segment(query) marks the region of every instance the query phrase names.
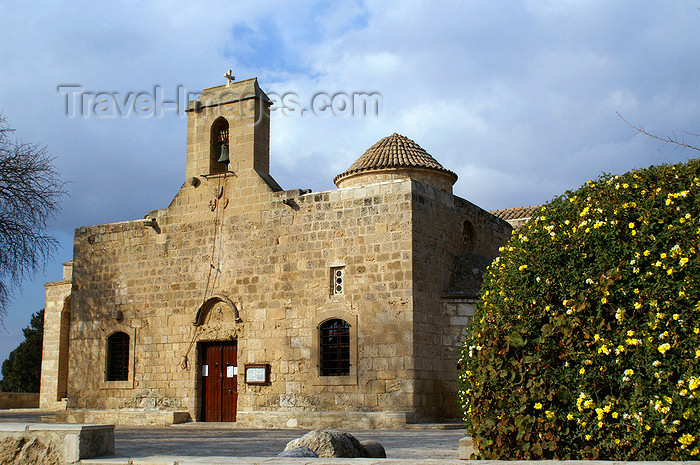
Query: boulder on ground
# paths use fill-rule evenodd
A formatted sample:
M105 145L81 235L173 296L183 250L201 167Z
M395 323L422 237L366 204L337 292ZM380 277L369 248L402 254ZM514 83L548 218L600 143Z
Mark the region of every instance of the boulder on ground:
M318 458L318 455L314 451L309 448L305 446L300 446L289 449L286 449L277 456L280 457L311 457Z
M369 455L372 454L379 454L384 452L383 447L374 441L365 441L370 443L369 449L350 434L341 431L325 430L314 430L297 439L290 441L286 446L285 451L301 446L305 446L312 450L320 457L342 457L346 458L367 457L384 457L387 455Z
M384 448L379 442L372 440L361 441L361 445L365 448L365 457L374 458L386 458L386 453Z

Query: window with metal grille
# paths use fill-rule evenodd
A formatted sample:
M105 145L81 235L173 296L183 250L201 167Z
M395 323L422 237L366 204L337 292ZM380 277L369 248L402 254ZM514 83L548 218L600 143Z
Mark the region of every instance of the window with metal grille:
M341 319L333 319L323 323L319 328L320 332L320 368L321 376L342 376L350 374L350 324Z
M107 344L107 381L127 381L129 368L129 335L123 332L116 332L108 337Z

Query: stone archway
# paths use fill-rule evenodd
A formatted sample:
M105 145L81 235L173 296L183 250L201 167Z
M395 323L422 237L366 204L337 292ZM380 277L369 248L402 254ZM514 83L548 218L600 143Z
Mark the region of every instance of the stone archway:
M237 307L228 297L220 295L214 295L205 301L197 310L193 323L196 326L201 326L209 322L212 318L212 310L216 313L221 315L221 317L214 317L215 320L226 320L226 309L230 310L233 316L233 320L227 323L241 323L242 321Z

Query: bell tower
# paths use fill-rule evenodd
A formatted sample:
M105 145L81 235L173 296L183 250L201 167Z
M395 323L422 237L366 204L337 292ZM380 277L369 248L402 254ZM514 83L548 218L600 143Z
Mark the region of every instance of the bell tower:
M209 177L254 170L261 174L269 174L270 107L272 102L260 88L256 78L235 82L229 72L226 76L229 82L225 85L204 89L197 99L189 102L187 110L187 148L186 177Z

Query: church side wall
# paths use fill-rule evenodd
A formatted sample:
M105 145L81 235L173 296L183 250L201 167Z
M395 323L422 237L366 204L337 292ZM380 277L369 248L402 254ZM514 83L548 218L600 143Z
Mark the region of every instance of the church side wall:
M66 308L66 300L71 292L71 284L70 280L46 283L45 297L44 324L40 389L40 408L49 410L53 410L65 408L65 402L61 400L64 395L61 383L66 381L68 375L61 361L63 354L61 353L62 338L65 346L68 333L65 324L66 318L62 315Z
M444 296L449 286L454 261L461 254L477 254L493 260L498 254L498 248L507 242L511 229L508 224L467 201L425 184L413 180L414 292L415 335L414 348L416 356L416 401L421 417L434 420L439 419L461 418L456 390L458 354L474 309L472 299Z
M75 241L73 315L71 325L69 408L111 409L150 408L188 411L193 419L201 418L201 349L206 341L238 340L238 419L253 426L265 424L265 412L284 412L275 418L303 423L304 412L343 411L412 412L414 399L412 269L411 182L404 180L363 187L307 194L272 191L252 169L184 185L168 209L154 212L157 228L139 221L78 228ZM353 325L356 362L352 360L354 377L320 377L317 365L318 325L328 318L345 318ZM106 338L115 331L125 332L131 340L129 379L122 381L105 381ZM210 314L199 327L192 324L205 299L215 295L226 297L236 308L242 321L236 324L232 313ZM246 385L243 374L246 363L270 363L269 385ZM330 267L345 267L343 295L331 295Z

